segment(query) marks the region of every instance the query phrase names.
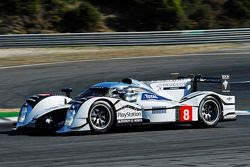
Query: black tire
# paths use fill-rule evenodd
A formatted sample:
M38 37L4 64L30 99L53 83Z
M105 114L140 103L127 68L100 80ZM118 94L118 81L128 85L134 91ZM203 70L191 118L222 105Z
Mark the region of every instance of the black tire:
M215 127L218 123L220 119L221 115L221 109L220 104L217 99L211 96L206 96L201 102L199 106L198 115L199 120L198 123L194 124L194 125L202 127L206 127L208 128Z
M92 132L99 133L104 133L108 132L113 128L115 120L115 117L114 112L110 104L105 101L96 101L92 106L90 110L88 116L90 128L91 128Z

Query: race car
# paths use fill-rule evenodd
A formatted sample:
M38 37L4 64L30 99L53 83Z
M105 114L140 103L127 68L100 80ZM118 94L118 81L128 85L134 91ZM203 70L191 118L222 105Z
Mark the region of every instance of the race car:
M227 92L229 88L228 75L225 75L220 78L210 78L199 75L190 77L179 77L174 79L151 81L140 81L130 78L124 79L120 82L104 82L93 85L73 99L70 96L71 88L63 89L66 95L38 94L32 96L22 105L16 126L16 130L28 128L32 128L40 130L46 130L61 133L90 131L97 133L104 133L108 132L113 128L117 126L125 126L149 124L168 123L180 123L191 124L195 126L206 127L215 127L219 121L229 120L236 120L235 107L235 97L233 96L219 94L212 91L198 91L197 82L218 83L222 83L223 90Z

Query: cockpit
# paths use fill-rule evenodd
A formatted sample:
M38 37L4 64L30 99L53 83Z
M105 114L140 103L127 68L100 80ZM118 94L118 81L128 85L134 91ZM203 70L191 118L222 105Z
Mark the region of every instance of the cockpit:
M109 88L97 88L94 87L90 88L83 92L79 94L76 98L79 99L90 97L96 97L103 96L107 96L108 92L109 92Z
M143 92L147 92L147 91L141 88L137 87L128 86L124 87L124 86L122 87L114 87L110 88L100 87L92 87L83 92L76 97L76 100L78 100L91 97L101 97L99 96L110 97L120 99L131 102L135 102L137 99L138 93Z

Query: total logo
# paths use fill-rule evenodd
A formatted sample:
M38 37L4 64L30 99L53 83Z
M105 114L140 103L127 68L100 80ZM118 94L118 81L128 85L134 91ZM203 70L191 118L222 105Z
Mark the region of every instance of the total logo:
M160 96L154 95L156 94L147 93L143 93L141 99L142 100L164 100L166 99Z
M157 99L157 96L153 94L144 94L144 96L148 99Z

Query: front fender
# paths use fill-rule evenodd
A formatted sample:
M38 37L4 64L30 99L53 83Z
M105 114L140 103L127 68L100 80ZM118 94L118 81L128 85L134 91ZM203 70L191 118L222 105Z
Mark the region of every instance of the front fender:
M72 99L65 96L50 96L48 97L47 97L42 100L35 105L34 108L30 107L29 107L30 109L26 114L25 118L23 122L17 122L17 128L20 127L25 126L34 122L31 122L42 116L52 111L65 108L69 108L70 105L66 104L70 102Z
M197 91L197 92L192 93L186 96L181 99L180 103L184 105L199 106L199 105L203 98L204 98L209 95L215 95L215 93L214 92L210 92L206 91L206 92L201 91Z
M71 128L75 129L74 128L80 127L87 123L86 120L87 122L88 117L88 113L92 105L95 101L101 100L105 100L111 102L113 105L117 100L117 99L105 97L96 97L89 99L83 103L79 109L78 110L75 116L72 124L71 127Z

